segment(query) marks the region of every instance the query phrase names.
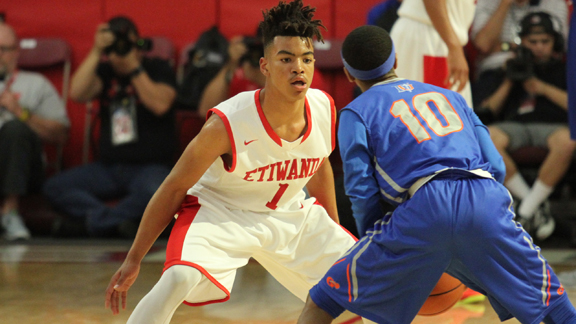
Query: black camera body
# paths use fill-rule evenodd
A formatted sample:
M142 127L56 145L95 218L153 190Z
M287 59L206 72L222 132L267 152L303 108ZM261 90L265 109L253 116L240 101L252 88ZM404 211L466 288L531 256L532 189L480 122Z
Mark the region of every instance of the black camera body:
M143 51L150 51L153 45L151 39L145 38L140 38L135 42L130 38L130 34L128 28L119 28L110 23L110 28L109 30L113 33L115 38L113 43L109 46L104 49L104 53L108 55L113 52L120 56L125 56L135 47Z
M534 75L534 58L531 50L527 48L522 46L518 46L515 51L515 57L510 59L506 63L506 77L512 81L522 81L526 80Z

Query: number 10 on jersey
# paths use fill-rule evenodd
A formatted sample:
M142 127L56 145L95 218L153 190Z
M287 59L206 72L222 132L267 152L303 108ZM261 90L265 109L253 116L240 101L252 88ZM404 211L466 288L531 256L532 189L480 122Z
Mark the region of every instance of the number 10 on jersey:
M459 116L445 96L437 92L421 93L413 97L412 102L414 108L426 123L429 129L439 136L445 136L451 133L462 130L463 124ZM408 129L418 143L431 139L430 135L426 128L421 124L419 119L413 114L410 105L403 99L394 102L390 110L391 114L396 118L400 118L403 123ZM435 111L431 110L431 103L436 106L446 125L442 124Z

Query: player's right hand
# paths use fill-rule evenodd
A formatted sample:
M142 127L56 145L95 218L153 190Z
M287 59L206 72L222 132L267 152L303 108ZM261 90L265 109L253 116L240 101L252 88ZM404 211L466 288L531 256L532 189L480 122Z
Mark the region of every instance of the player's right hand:
M128 290L136 280L140 269L140 264L125 261L122 265L112 277L106 290L105 303L105 307L111 309L114 316L120 312L120 303L123 310L126 309L127 293Z
M460 49L453 51L449 51L447 56L448 70L448 76L445 82L451 90L458 92L462 91L467 83L469 78L469 68L463 51L460 47Z

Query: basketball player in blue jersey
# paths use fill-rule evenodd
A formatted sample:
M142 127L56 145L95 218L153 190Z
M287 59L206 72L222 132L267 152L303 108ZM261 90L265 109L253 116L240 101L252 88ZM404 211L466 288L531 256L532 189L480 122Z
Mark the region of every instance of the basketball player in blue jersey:
M350 196L359 231L363 236L327 273L310 291L308 300L298 323L329 323L345 309L381 324L406 324L411 322L444 272L456 277L467 286L486 295L502 321L515 317L522 323L576 323L576 312L558 279L532 239L514 219L511 196L501 183L505 172L501 158L492 144L487 130L459 94L435 86L399 78L395 75L396 59L393 43L385 30L375 26L363 26L352 31L344 41L342 53L346 75L362 89L364 93L343 109L338 135L344 168L346 193ZM380 209L381 199L397 207L394 212L383 215Z

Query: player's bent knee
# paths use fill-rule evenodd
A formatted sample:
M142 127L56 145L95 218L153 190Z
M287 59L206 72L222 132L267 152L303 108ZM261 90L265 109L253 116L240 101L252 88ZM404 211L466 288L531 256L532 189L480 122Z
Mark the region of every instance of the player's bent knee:
M163 281L167 282L174 290L181 290L185 292L188 292L196 286L202 279L202 275L200 271L192 267L183 265L174 265L165 271L162 277Z

